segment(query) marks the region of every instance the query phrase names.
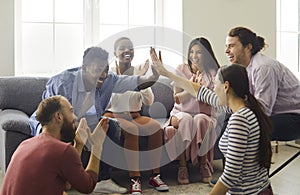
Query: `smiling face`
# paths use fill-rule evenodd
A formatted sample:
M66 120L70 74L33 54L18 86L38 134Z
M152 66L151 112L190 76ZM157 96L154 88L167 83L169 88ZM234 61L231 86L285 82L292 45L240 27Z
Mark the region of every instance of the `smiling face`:
M249 44L245 47L244 48L238 37L236 36L234 37L228 36L226 37L226 41L225 48L226 46L225 52L227 55L228 59L231 64L236 63L236 64L240 64L246 67L247 66L249 65L251 58L251 44Z
M192 63L192 66L197 68L198 69L202 67L203 67L203 56L202 47L201 49L200 45L196 44L193 46L192 46L189 52L189 59Z
M134 51L132 42L128 39L122 39L117 42L115 50L115 56L118 58L119 62L119 63L126 64L130 64L133 59L134 55Z
M102 84L107 77L108 75L109 65L108 67L108 62L109 61L98 58L95 58L91 63L91 64L84 67L84 79L85 79L89 85L94 86L94 87L100 85L98 84Z

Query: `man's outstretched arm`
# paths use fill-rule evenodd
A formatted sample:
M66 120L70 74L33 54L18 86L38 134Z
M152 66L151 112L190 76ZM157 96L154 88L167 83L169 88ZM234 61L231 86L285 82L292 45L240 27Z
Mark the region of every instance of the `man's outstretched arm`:
M152 70L152 75L148 76L145 75L141 76L138 77L138 89L140 90L145 89L152 86L158 79L160 75L159 74L153 66L151 66Z

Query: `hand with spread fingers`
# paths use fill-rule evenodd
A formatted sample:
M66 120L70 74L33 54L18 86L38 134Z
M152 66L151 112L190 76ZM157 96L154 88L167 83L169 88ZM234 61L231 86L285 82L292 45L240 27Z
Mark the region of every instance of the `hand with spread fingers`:
M145 75L149 68L149 60L148 58L145 62L145 64L143 66L141 65L137 68L136 73L136 75L142 76Z

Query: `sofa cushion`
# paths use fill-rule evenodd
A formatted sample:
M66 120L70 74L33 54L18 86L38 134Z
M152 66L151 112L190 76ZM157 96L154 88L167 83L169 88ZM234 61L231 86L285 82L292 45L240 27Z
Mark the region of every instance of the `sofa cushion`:
M29 117L24 112L17 110L9 109L7 109L0 112L0 129L2 129L6 131L13 131L23 133L21 134L31 135L31 132L29 124Z
M0 77L0 109L4 110L5 109L13 109L20 110L27 114L27 115L31 115L36 109L38 104L41 100L41 95L45 88L46 83L48 80L48 78L42 77Z

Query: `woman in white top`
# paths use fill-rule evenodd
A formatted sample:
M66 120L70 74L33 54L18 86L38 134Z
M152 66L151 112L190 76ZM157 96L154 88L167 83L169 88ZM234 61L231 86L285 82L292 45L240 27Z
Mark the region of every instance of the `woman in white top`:
M149 117L140 115L142 104L151 105L154 100L154 96L150 87L139 91L130 91L123 93L113 93L110 104L104 116L117 118L122 129L122 134L124 138L125 156L131 180L130 190L129 194L140 195L142 194L140 175L139 160L140 155L139 152L139 136L146 136L148 137L149 163L148 165L142 165L152 169L152 175L149 180L149 184L158 191L168 191L168 187L160 178L160 166L162 143L162 129L159 122ZM115 71L120 75L143 75L147 72L149 65L149 60L146 61L145 65L136 68L131 65L131 62L134 56L134 52L133 45L130 39L126 37L122 37L115 41L114 48L115 52L114 53L117 59Z
M271 188L268 174L271 163L271 158L272 154L270 142L271 130L271 124L268 118L263 111L262 107L249 90L249 83L246 70L243 66L235 64L221 67L218 71L215 80L214 92L196 83L183 79L168 71L164 68L161 62L161 57L158 58L153 48L150 52L153 63L160 74L168 77L175 81L183 88L196 96L198 100L204 101L221 110L232 113L225 131L220 140L219 146L226 159L223 173L209 195L232 194L257 194L272 195L273 193Z

